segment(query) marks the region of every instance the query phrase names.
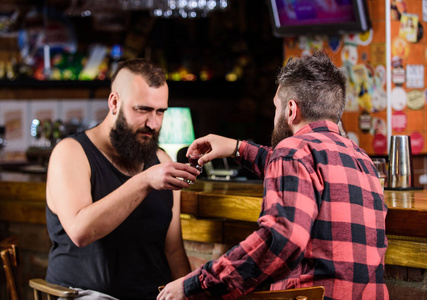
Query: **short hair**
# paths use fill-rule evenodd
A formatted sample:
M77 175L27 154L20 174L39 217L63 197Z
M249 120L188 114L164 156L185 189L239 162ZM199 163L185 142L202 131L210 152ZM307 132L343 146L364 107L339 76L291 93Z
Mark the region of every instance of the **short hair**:
M134 58L136 59L131 59L124 61L119 62L117 68L111 77L111 85L112 85L117 75L122 69L128 69L131 73L142 76L146 81L149 86L157 88L165 84L166 82L166 77L164 72L161 67L154 63L149 60L142 58Z
M301 111L301 116L306 120L311 122L326 119L338 123L341 118L345 106L346 92L346 84L347 80L343 73L334 65L328 55L320 51L313 54L314 55L289 60L287 64L281 69L277 77L277 83L279 86L278 96L282 103L283 110L291 98L297 103Z

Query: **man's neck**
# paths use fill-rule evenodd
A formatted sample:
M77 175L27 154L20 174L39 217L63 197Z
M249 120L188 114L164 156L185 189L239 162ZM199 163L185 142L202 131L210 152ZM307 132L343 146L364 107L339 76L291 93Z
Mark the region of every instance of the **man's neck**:
M294 134L300 130L302 128L308 124L312 123L311 122L303 120L300 121L296 124L292 124L291 126L293 134Z

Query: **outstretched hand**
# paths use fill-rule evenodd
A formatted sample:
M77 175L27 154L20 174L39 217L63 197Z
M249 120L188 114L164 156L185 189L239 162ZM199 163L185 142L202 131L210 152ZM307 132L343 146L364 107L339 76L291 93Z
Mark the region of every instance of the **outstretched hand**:
M236 147L237 140L216 135L211 134L195 140L189 147L186 155L193 154L204 154L199 160L199 164L202 165L217 158L221 158L228 157L233 155Z

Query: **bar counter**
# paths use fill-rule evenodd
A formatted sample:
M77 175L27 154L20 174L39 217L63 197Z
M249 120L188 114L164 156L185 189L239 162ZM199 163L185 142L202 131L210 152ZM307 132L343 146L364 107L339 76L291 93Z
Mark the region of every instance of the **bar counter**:
M200 217L217 217L252 222L257 221L261 205L263 193L263 187L261 183L214 182L210 181L198 181L188 189L182 191L182 212L196 215ZM387 234L398 235L405 235L413 237L427 238L427 191L422 190L402 191L395 191L387 190L384 192L385 202L388 207L388 211L386 221Z
M253 183L206 181L199 180L188 188L182 191L181 209L182 213L181 217L184 239L196 241L221 243L233 245L242 240L257 228L257 221L260 211L263 193L263 186L260 182ZM386 257L386 264L427 269L427 191L423 190L409 191L386 191L384 193L388 211L386 222L386 233L389 241L389 245ZM2 172L0 176L0 221L7 222L21 222L35 224L45 224L45 175L10 173Z

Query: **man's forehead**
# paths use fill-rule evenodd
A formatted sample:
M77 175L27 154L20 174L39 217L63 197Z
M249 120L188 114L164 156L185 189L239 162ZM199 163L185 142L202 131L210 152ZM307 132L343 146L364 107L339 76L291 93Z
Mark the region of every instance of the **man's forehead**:
M160 110L158 109L166 110L168 107L168 92L163 85L163 87L155 88L153 87L141 90L141 93L136 92L131 94L128 99L132 106L138 106L142 107L143 106L148 109L149 108L153 110Z

